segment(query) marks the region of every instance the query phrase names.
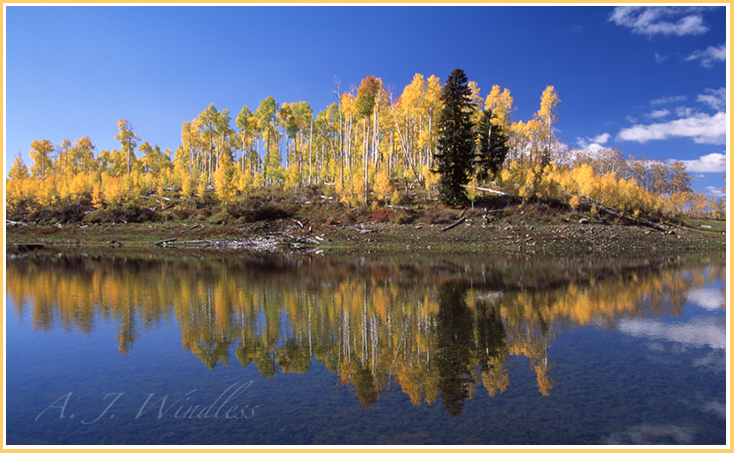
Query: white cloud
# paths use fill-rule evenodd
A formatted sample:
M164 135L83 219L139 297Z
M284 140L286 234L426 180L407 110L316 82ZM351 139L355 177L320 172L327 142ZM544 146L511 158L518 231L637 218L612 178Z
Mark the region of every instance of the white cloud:
M706 189L710 192L709 193L715 197L723 197L726 195L724 191L720 188L712 186L708 186Z
M592 139L593 142L599 144L604 144L608 141L611 136L609 133L604 133L597 136Z
M644 143L650 140L664 140L673 137L691 137L695 143L706 144L725 144L727 120L725 112L720 112L712 116L701 113L665 123L656 123L648 125L642 125L638 124L631 127L622 129L616 139L623 141L636 141L640 143Z
M635 124L638 122L638 118L629 115L624 118L629 122L633 124Z
M709 105L710 107L718 112L722 112L726 110L726 88L723 87L716 90L714 89L706 89L706 93L698 95L697 101Z
M585 151L592 152L592 153L604 148L602 145L606 143L612 136L608 133L603 133L592 138L590 137L583 138L579 137L577 139L577 144L579 148Z
M591 143L587 145L582 148L588 152L595 153L605 148L601 145L596 143Z
M685 61L693 61L700 60L700 66L707 68L711 68L715 62L720 61L725 63L727 55L726 45L723 44L717 47L711 46L704 50L697 50L685 58Z
M684 95L680 95L676 96L669 96L656 99L655 99L651 101L651 105L659 105L663 104L679 102L687 100L687 97Z
M609 20L620 26L631 28L634 33L652 36L657 34L682 36L702 34L709 30L704 23L700 8L676 7L666 7L650 6L646 7L636 6L617 6L610 16Z
M700 157L695 160L678 160L685 164L688 172L691 173L722 173L726 172L725 155L720 153L712 153Z
M669 110L665 109L661 109L659 110L655 110L648 114L647 116L651 118L661 118L666 116L670 114L671 113Z
M680 117L685 117L685 118L694 116L696 114L695 110L689 107L682 106L678 106L675 110L677 116Z
M667 60L668 57L664 55L660 55L656 52L655 51L654 55L656 63L660 64L666 60Z

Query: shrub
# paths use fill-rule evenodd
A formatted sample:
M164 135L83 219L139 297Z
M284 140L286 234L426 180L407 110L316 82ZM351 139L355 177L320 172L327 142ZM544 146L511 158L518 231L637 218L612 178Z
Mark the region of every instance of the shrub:
M437 212L430 213L427 217L427 222L431 224L442 224L449 223L457 219L456 213L449 211L435 211Z
M382 209L375 212L370 215L370 219L375 222L383 223L389 221L397 216L393 210Z

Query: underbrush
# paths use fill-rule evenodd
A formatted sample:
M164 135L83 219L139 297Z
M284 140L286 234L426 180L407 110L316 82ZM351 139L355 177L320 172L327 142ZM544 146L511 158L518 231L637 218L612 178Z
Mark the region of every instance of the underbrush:
M437 225L454 223L465 211L443 205L430 193L421 188L406 187L400 191L399 204L393 205L375 201L370 205L359 207L350 207L341 202L330 186L312 186L289 189L278 187L258 187L228 203L222 203L211 190L202 195L184 199L175 191L164 197L152 192L114 206L94 208L89 197L84 197L72 205L44 207L28 202L15 206L6 206L6 215L9 220L44 224L67 223L85 223L96 224L183 221L209 222L219 224L248 223L274 219L293 218L316 225L341 225L359 223L388 223L397 225L419 223ZM469 215L484 214L493 219L502 219L509 222L531 221L550 224L556 224L585 218L589 221L622 225L639 224L641 219L627 213L617 213L583 203L573 208L564 200L550 200L523 203L519 198L490 194L479 194ZM680 219L647 216L642 222L675 221Z

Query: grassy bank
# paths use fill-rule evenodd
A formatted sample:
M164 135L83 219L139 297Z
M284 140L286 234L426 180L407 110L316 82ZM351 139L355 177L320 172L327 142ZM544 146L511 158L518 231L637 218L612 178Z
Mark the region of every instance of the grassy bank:
M400 206L372 206L368 209L351 209L319 191L305 189L287 194L265 191L255 194L245 202L224 207L205 199L168 206L152 201L153 206L92 210L64 220L61 213L48 213L6 225L6 252L11 253L28 250L27 245L34 245L47 250L77 250L113 253L179 254L202 249L234 249L261 253L378 254L403 254L481 253L499 256L508 255L553 256L641 256L725 252L725 221L698 219L633 219L590 209L577 211L561 204L555 205L524 203L504 197L490 196L478 199L474 206L463 210L446 208L422 192L406 193Z

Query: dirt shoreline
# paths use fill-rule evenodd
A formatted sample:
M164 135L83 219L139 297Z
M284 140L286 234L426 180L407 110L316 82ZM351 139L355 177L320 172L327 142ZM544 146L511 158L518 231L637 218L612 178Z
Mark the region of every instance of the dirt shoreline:
M678 254L699 254L726 253L725 222L712 220L694 224L641 226L586 222L571 220L551 223L529 220L489 220L480 216L468 216L463 220L449 224L400 224L373 222L329 225L291 218L273 219L247 223L221 224L182 221L157 223L73 224L36 224L6 223L5 235L6 253L34 253L40 251L96 251L115 254L138 253L162 255L175 250L177 254L205 250L230 250L254 253L286 253L340 255L371 254L437 254L476 253L496 256L521 255L552 257L591 256L615 257L666 256Z

